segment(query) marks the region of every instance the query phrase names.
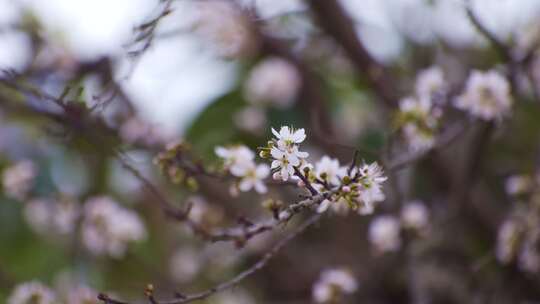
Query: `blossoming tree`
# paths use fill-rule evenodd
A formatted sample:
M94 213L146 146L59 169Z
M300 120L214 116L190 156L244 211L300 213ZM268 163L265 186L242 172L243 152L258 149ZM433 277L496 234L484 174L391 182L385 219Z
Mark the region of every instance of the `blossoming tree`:
M23 19L17 28L33 40L31 62L21 71L4 70L0 78L0 164L2 188L0 210L0 300L10 304L124 304L133 303L176 304L196 302L221 303L528 303L540 300L539 178L532 164L537 160L539 100L538 43L522 45L498 38L480 21L469 3L459 7L486 44L481 51L434 46L437 55L420 59L405 54L403 63L382 63L375 59L355 30L358 26L339 0L304 1L301 10L265 19L256 6L245 1L189 1L191 21L179 34L193 33L213 56L237 62L240 82L200 113L183 134L169 134L148 122L123 85L114 55L84 62L66 52L50 52L52 46L37 25ZM163 0L151 17L135 28L133 41L125 46L131 72L150 50L175 34L166 23L187 8L178 1Z

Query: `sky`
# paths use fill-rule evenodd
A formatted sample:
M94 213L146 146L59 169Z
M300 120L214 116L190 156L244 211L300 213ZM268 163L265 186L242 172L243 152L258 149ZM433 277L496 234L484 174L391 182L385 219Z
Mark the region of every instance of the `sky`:
M136 103L142 115L150 121L163 127L171 133L181 131L189 124L190 120L212 100L232 87L236 81L237 64L233 61L222 60L202 48L198 38L189 34L181 34L172 39L161 40L143 56L131 75L127 78L130 62L120 59L117 68L117 79ZM0 0L0 68L22 68L29 60L27 51L28 39L24 34L4 30L21 18L21 9L30 10L44 26L44 35L54 42L66 48L78 58L88 59L110 54L116 58L125 58L126 44L133 39L133 27L143 22L156 11L158 0ZM462 0L341 0L358 25L358 34L375 57L380 60L389 62L398 58L403 48L405 35L419 43L429 43L438 38L458 47L473 44L481 44L482 40L464 16ZM505 38L529 24L533 18L540 19L540 0L477 0L472 2L473 7L484 24L501 38ZM268 18L289 11L303 9L301 0L243 0L254 1L262 18ZM173 29L189 21L194 16L187 0L177 0L177 8L174 15L162 26Z

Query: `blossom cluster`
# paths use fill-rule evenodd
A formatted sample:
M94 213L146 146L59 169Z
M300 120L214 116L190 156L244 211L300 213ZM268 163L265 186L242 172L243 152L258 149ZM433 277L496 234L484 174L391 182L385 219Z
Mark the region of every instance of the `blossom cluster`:
M99 302L97 298L98 293L91 288L85 285L81 285L73 286L63 294L62 292L56 292L42 283L37 281L30 281L19 284L15 287L7 300L7 304L57 304L61 303L72 304L98 304Z
M503 264L517 263L518 268L525 272L534 273L538 273L540 269L540 230L538 223L540 223L540 193L537 189L540 184L540 178L534 178L528 175L516 175L508 178L506 182L506 191L515 202L514 210L511 215L507 217L499 227L495 252L498 260Z
M244 192L250 191L252 188L259 193L267 193L267 187L264 182L264 181L268 176L270 172L270 168L265 164L256 164L254 160L255 153L247 147L242 145L235 145L237 146L221 147L222 146L216 147L215 151L216 155L223 159L224 166L230 173L232 175L240 179L234 189L238 189Z
M338 160L325 155L314 165L308 161L308 153L300 150L300 145L307 137L304 129L296 130L287 126L282 126L279 131L272 128L272 132L275 137L269 141L266 147L261 148L260 157L271 159L271 165L274 179L284 181L293 180L301 187L305 187L318 193L327 193L327 198L318 206L317 211L322 213L330 209L339 214L345 214L350 210L354 210L362 214L368 214L372 212L375 204L384 200L385 196L382 190L382 185L387 178L384 176L382 168L375 162L370 164L365 163L359 166L346 167L341 165Z
M396 251L401 247L402 241L401 235L402 229L408 229L416 232L420 234L424 233L429 224L429 212L425 205L420 201L417 200L406 203L401 210L400 218L390 215L382 215L373 219L370 224L368 234L368 238L371 244L375 247L376 251L382 253Z
M358 282L349 270L340 268L326 269L321 273L318 280L313 286L312 292L314 301L317 303L338 303L341 297L346 294L353 294L358 288Z
M458 108L468 112L473 116L488 121L501 119L510 112L513 101L511 95L510 86L506 78L498 72L494 70L490 70L486 72L474 70L469 74L464 92L454 100L454 105Z
M2 178L2 184L4 193L9 197L14 199L21 200L25 199L28 193L31 189L33 185L34 180L37 174L37 170L36 166L32 161L28 160L23 160L7 168L3 171Z
M122 207L109 197L103 196L90 198L84 205L84 217L81 229L83 243L90 252L96 255L108 255L115 258L120 258L125 254L128 243L133 242L140 241L146 238L146 229L140 217L134 212Z
M439 128L440 122L439 122L442 112L440 107L445 102L447 88L442 70L438 67L432 67L422 71L417 75L415 90L415 96L404 97L399 103L399 111L397 119L397 123L401 130L408 147L413 150L428 150L434 145L436 134Z
M72 232L76 226L76 222L80 215L81 211L79 205L69 198L61 198L57 200L42 198L36 198L26 202L24 210L24 216L27 222L34 231L39 234L45 233L59 235L66 235Z

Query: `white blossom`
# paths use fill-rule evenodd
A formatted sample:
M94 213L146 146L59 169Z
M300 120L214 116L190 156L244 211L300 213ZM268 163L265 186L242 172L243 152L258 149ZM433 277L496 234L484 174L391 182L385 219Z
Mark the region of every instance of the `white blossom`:
M368 233L368 237L369 241L373 244L378 251L382 252L395 251L399 249L401 245L400 230L400 225L398 219L389 215L385 215L374 218L370 224Z
M227 58L234 58L251 53L254 46L254 37L253 33L248 25L248 21L245 17L234 5L227 1L217 0L212 0L208 1L202 1L197 3L197 17L195 23L195 32L213 45L218 55Z
M274 175L275 180L278 178L287 181L289 177L294 175L295 172L294 167L300 165L300 160L295 154L288 151L283 151L275 147L273 147L270 152L274 159L271 164L271 169L279 169L279 175Z
M301 82L300 76L296 68L287 61L280 58L274 57L265 60L254 67L245 83L244 93L247 100L257 103L268 103L278 108L287 108L292 105L299 89Z
M277 145L279 149L284 150L288 150L303 142L306 138L306 134L303 128L296 130L292 129L287 126L282 126L278 133L274 128L271 128L272 134L276 137L277 141Z
M295 130L283 125L279 132L272 128L272 132L276 138L272 144L274 145L270 149L270 154L274 159L271 164L271 169L278 170L273 174L274 179L280 179L287 181L289 177L294 176L295 170L294 168L305 165L309 165L303 161L310 155L306 152L299 151L298 144L304 141L306 137L305 130L303 129Z
M401 211L401 220L404 227L412 229L421 230L425 229L429 223L429 212L425 205L420 201L413 201L404 205Z
M79 285L69 291L67 297L67 303L72 304L100 304L100 302L97 298L98 294L95 290L87 286Z
M505 188L506 192L510 195L517 195L525 193L531 190L534 185L533 180L530 176L524 175L514 175L506 179L505 184Z
M244 176L247 167L252 165L255 156L254 152L247 147L243 145L234 145L236 146L224 147L219 146L215 148L215 154L224 160L224 166L235 176L240 177Z
M363 214L368 214L372 212L374 203L384 201L385 196L382 190L382 183L386 181L387 179L383 172L382 168L375 162L374 163L362 165L359 169L360 179L359 183L360 189L358 200L364 205L358 211Z
M523 231L523 226L517 221L513 219L507 219L499 228L497 239L496 252L496 256L499 261L504 264L510 263L516 255L518 250L520 237Z
M358 289L358 284L351 272L345 269L336 268L338 269L329 269L322 272L317 282L313 286L313 299L318 303L324 303L335 302L341 295L354 293Z
M266 114L262 108L255 106L249 106L237 111L234 115L234 123L239 129L243 131L248 132L259 135L263 133L267 125L267 119Z
M340 179L347 174L347 168L340 165L339 160L337 159L333 159L325 155L315 164L315 173L317 177L322 179L327 182L334 185L338 185L340 183ZM324 173L324 178L322 177Z
M6 196L19 200L23 200L26 196L30 190L33 185L34 180L37 174L37 169L33 162L29 160L23 160L5 169L2 176L3 189Z
M64 235L71 233L75 227L75 223L80 213L78 205L73 201L66 199L55 201L44 199L33 199L26 204L24 210L24 217L32 229L37 233L54 233Z
M267 193L267 187L263 181L267 178L270 172L270 168L265 164L260 164L256 166L254 164L246 169L245 173L241 180L240 179L239 188L240 190L245 192L249 191L253 188L259 193Z
M500 119L510 112L513 101L510 94L510 86L506 78L494 70L483 72L475 70L470 74L466 84L465 92L454 100L454 105L458 108L467 111L472 115L484 120L489 120Z
M201 270L203 266L201 262L202 262L198 252L196 252L193 248L185 247L177 250L171 258L170 263L170 273L172 277L176 282L183 283L188 282L195 278Z
M417 96L426 97L432 100L436 101L440 100L440 95L444 94L446 90L446 83L444 77L443 71L437 66L433 66L419 72L416 78L415 89Z
M119 258L123 256L127 248L128 243L142 240L146 238L146 231L144 225L138 215L134 212L124 208L119 205L109 197L102 196L89 199L85 204L84 209L84 220L82 224L82 240L87 249L92 253L96 255L108 255L115 258Z
M7 300L7 304L51 304L56 303L56 297L54 293L51 289L39 282L35 281L31 281L29 282L23 283L16 286Z
M435 134L437 126L438 117L435 112L430 98L423 96L418 98L408 97L401 100L399 104L402 117L403 117L402 128L403 135L409 147L413 150L426 150L431 148L435 141Z

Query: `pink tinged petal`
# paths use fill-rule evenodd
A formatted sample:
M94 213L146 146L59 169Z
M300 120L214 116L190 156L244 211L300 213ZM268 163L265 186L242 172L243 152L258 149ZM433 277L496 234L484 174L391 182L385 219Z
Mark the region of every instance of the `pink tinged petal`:
M274 157L276 159L282 159L285 154L284 152L279 149L275 147L273 147L270 152L273 158Z
M289 170L288 172L287 167L283 167L280 172L281 177L283 181L287 181L289 177Z
M288 139L291 135L289 128L290 127L285 126L281 128L280 132L281 138L286 139Z
M243 178L239 185L239 189L244 192L246 192L250 190L253 186L254 185L252 180L250 179L245 178L244 180Z
M265 178L269 175L270 171L269 167L267 165L263 164L259 165L258 165L255 172L256 177L260 179L264 179Z
M267 192L267 188L265 184L263 182L259 181L258 181L254 184L255 188L256 192L257 192L262 194Z
M304 141L306 137L305 131L302 127L302 129L300 129L295 132L294 133L292 137L294 142L296 143L300 143Z
M280 172L275 172L272 177L273 177L274 180L277 180L282 179L281 176Z
M298 151L296 154L297 157L302 158L306 158L310 155L309 154L308 152L304 152Z
M295 155L289 155L288 157L288 161L291 166L296 166L300 165L300 161L298 157Z

